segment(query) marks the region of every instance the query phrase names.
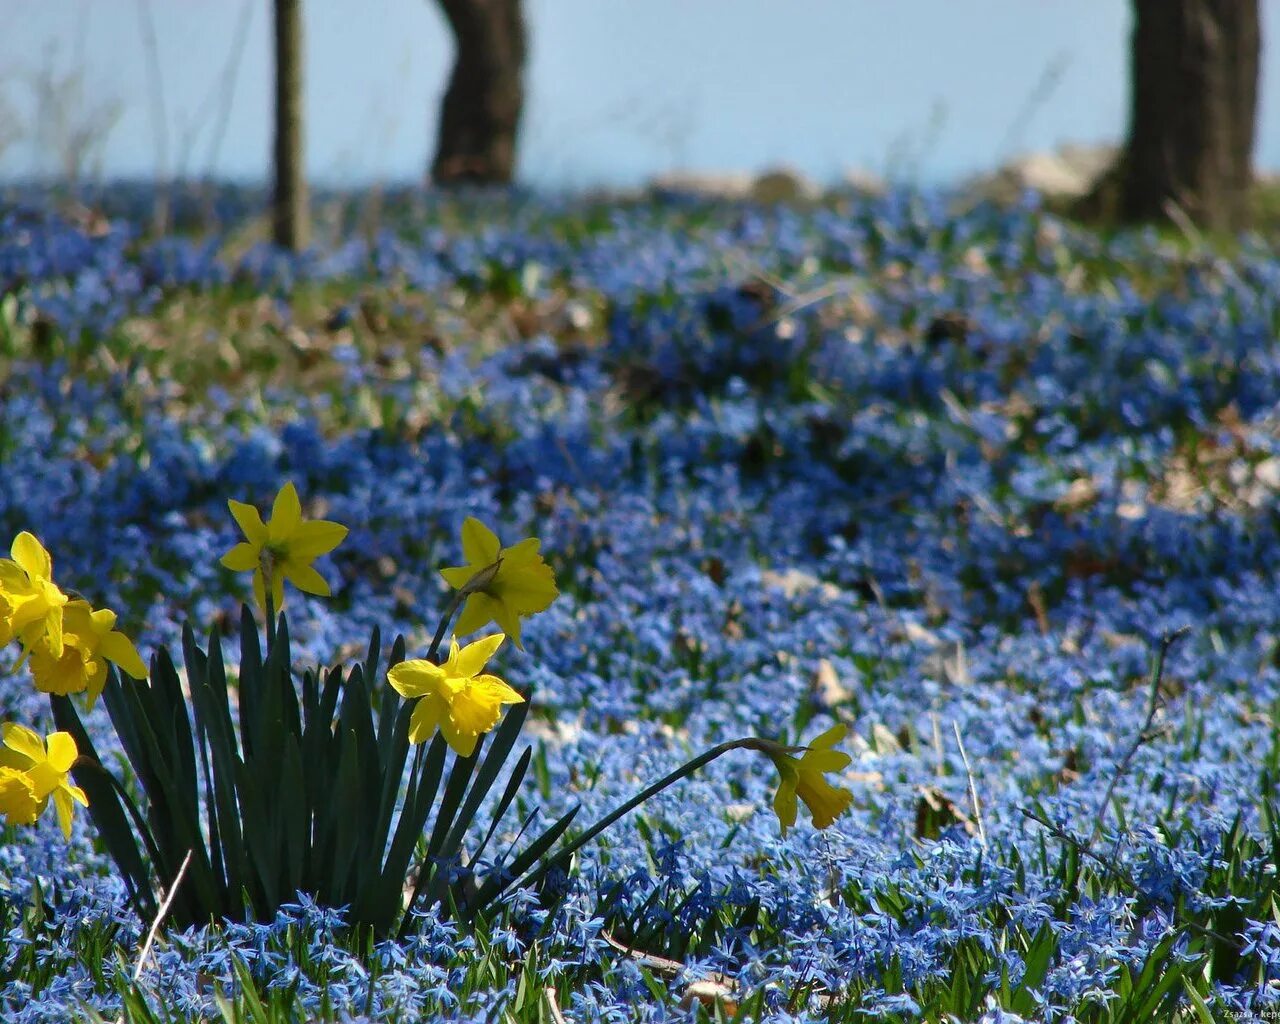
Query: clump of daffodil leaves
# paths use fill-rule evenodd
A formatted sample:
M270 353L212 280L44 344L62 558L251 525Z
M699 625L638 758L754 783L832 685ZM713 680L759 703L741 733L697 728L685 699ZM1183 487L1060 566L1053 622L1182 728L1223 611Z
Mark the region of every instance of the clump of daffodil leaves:
M825 777L848 766L850 756L835 749L846 729L837 725L803 748L755 737L732 740L702 752L572 837L576 807L539 833L520 823L523 842L495 860L481 861L486 845L515 800L532 760L529 745L512 760L531 696L495 673L506 639L522 651L522 621L545 610L558 596L555 575L534 536L505 547L491 528L471 516L461 526L462 564L440 570L452 592L425 652L410 659L403 637L391 644L385 668L380 632L373 630L363 661L334 667L296 666L291 661L285 583L309 595L329 596L331 586L314 563L337 549L349 531L342 523L307 518L294 484L283 484L265 522L255 505L232 500L227 505L243 536L220 560L229 571L252 573L251 590L266 632L249 606L241 608L238 667L228 672L216 626L202 647L190 623L183 630L179 665L165 646L155 649L148 667L107 609L98 609L54 583L52 557L30 532L19 533L0 565L0 642L21 644L20 666L49 698L57 730L42 736L23 724L5 723L0 731L0 813L10 825L33 825L51 802L64 835L70 836L76 804L86 809L140 916L150 922L167 892L169 922L180 927L222 920L269 920L300 892L322 905L347 908L349 926L376 936L407 933L417 911L433 905L466 921L513 885L536 886L606 828L652 796L731 750L752 749L771 759L781 776L773 806L784 832L795 825L799 802L824 829L849 807L851 794ZM76 694L91 708L101 696L133 777L122 780L106 767L82 725ZM476 821L491 789L506 778L487 824Z

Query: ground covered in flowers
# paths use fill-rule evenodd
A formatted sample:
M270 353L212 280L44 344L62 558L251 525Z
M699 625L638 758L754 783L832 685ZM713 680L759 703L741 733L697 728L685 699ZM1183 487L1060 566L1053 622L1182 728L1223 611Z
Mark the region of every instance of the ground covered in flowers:
M147 193L118 190L97 198L93 214L43 196L10 196L0 207L0 537L31 529L54 554L61 582L116 610L143 653L179 642L181 623L233 623L248 586L217 561L238 538L226 498L265 503L291 479L313 514L350 525L348 541L321 564L334 598L289 597L295 646L322 664L358 655L374 624L422 649L447 594L437 569L456 563L459 524L474 514L511 539L538 535L563 594L500 658L502 677L533 689L534 783L519 800L553 818L579 802L587 822L705 746L749 733L803 740L839 721L850 725L852 810L820 833L803 820L782 839L770 806L776 775L764 758L727 757L634 813L579 856L567 899L549 915L518 895L474 933L428 918L409 942L351 943L337 911L302 900L276 921L166 934L134 979L142 933L84 814L68 844L53 821L4 833L0 853L0 1009L15 1023L125 1014L129 1020L655 1020L698 1014L756 1019L1043 1021L1251 1020L1280 1004L1280 828L1274 819L1280 754L1280 256L1257 239L1216 253L1151 233L1102 238L1036 209L952 208L946 196L849 197L806 209L591 201L385 198L378 216L336 197L322 208L321 245L294 260L253 242L252 199L230 192L174 209L202 226L146 237ZM0 678L2 718L51 729L48 705L21 672ZM1155 689L1149 675L1160 638L1184 626ZM688 998L695 980L711 979L718 1007Z

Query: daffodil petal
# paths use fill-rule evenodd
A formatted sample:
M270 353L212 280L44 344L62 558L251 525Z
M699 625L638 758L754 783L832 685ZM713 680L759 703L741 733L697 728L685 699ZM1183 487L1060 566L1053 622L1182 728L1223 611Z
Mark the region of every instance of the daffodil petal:
M49 735L47 739L47 761L52 768L59 773L64 774L69 771L78 754L75 742L70 733L59 731Z
M519 616L516 611L506 601L493 601L493 619L503 631L510 636L514 644L523 651L521 635L521 624Z
M44 619L46 641L54 657L61 658L64 650L63 621L62 609L58 607L50 608Z
M102 638L99 648L99 653L128 675L136 679L146 679L148 675L147 667L141 658L134 644L127 636L117 631L112 631Z
M505 566L520 568L538 560L541 542L539 538L530 537L500 551Z
M409 741L414 744L419 744L427 741L435 734L448 710L448 706L441 697L433 693L421 698L414 708L410 721Z
M71 794L60 788L53 792L52 796L56 811L57 819L65 838L69 840L71 836L73 816L73 806Z
M270 519L267 524L269 540L274 543L283 542L292 537L301 522L302 515L300 501L294 484L290 481L283 485L274 499Z
M22 531L15 538L11 546L11 557L28 575L32 579L52 579L52 565L50 555L36 537L28 531Z
M0 729L3 739L4 745L14 752L36 763L44 761L46 756L46 750L44 742L37 733L27 727L17 723L5 723Z
M804 770L817 771L823 773L843 770L851 763L852 757L848 753L837 750L810 748L800 759L801 766Z
M266 607L266 597L264 575L260 567L254 572L253 579L253 588L254 596L257 606L265 611Z
M794 768L782 762L776 762L781 778L773 803L774 810L779 822L784 836L787 830L795 825L798 809L798 803L796 791L798 776Z
M478 592L472 594L467 598L462 611L454 627L457 634L464 636L477 630L494 620L497 607L497 603L485 593Z
M260 553L261 549L248 542L240 542L220 558L220 563L228 569L239 572L250 571L256 568L259 564Z
M268 530L255 506L234 500L228 500L228 507L233 517L249 542L259 548L265 546L268 540Z
M504 633L497 633L480 638L459 651L452 670L458 675L469 678L481 672L485 665L505 640Z
M503 704L516 704L525 702L525 697L499 677L485 674L487 675L477 675L472 681L472 685L487 695L487 699L491 699Z
M279 571L300 590L306 593L321 596L329 596L331 592L329 585L320 573L307 563L290 562L281 566Z
M348 527L335 522L324 520L300 522L288 540L288 548L290 557L309 561L334 550L345 538L349 532Z
M463 523L461 531L461 539L464 556L469 563L481 567L490 565L498 559L501 549L500 542L497 536L479 520L474 517L468 517Z
M452 589L461 590L471 580L482 567L468 566L441 568L440 574Z
M848 732L848 723L840 722L825 731L807 745L811 748L831 748L844 739Z
M399 663L388 671L388 683L404 698L414 698L436 693L444 676L443 669L427 660L413 659Z

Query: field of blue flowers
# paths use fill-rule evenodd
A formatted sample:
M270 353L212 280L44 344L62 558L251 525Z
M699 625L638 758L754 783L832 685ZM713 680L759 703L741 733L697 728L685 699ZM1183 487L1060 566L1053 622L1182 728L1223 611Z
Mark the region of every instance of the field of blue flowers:
M824 831L802 819L783 836L771 807L777 775L765 758L727 757L656 797L580 851L553 907L516 892L474 928L428 915L402 940L352 937L341 910L300 897L273 920L164 931L142 962L146 930L84 812L67 841L53 818L0 832L0 1002L5 1021L472 1021L711 1020L1206 1022L1280 1015L1280 346L1280 254L1257 238L1222 252L1150 232L1100 236L1025 204L958 209L945 195L850 196L800 210L695 202L386 197L377 222L335 199L321 210L323 243L296 259L257 244L244 195L176 205L180 229L159 240L145 233L148 193L116 189L91 212L25 193L0 203L0 539L30 529L54 555L62 583L116 610L143 655L237 621L250 587L218 560L239 538L227 498L267 505L285 481L294 481L309 514L349 525L346 543L319 562L333 597L288 599L294 653L323 665L361 656L373 626L420 649L430 637L466 516L492 523L503 538L539 537L562 593L497 659L504 678L530 689L531 773L519 803L553 819L579 804L590 821L704 747L753 733L797 743L845 722L852 807ZM34 691L13 646L0 681L0 718L52 730L48 697ZM115 740L100 706L84 720L105 758Z

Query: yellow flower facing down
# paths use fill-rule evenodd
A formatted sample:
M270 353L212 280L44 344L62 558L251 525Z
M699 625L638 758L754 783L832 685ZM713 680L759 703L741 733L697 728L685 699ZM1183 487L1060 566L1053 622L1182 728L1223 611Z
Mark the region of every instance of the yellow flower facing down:
M6 802L1 808L9 815L9 805L21 806L21 795L13 795L13 774L18 772L29 782L31 798L36 802L36 812L23 823L29 823L44 810L51 797L55 806L58 820L65 837L70 838L74 804L73 800L87 807L88 800L84 790L70 782L70 770L79 753L71 734L64 732L54 732L44 740L30 728L12 723L5 723L2 728L3 746L0 750L0 770L9 783L0 778L0 801ZM19 817L14 821L24 821Z
M825 773L844 770L851 762L851 755L833 748L847 735L848 727L842 723L832 727L814 740L799 758L785 753L769 753L782 778L774 800L774 808L784 833L796 823L799 799L808 808L816 828L825 829L852 804L852 794L846 789L834 786L825 779Z
M520 617L544 611L558 595L554 574L539 554L540 542L539 538L528 538L508 548L502 547L497 536L479 520L469 516L463 523L461 534L463 552L468 564L441 570L441 575L450 586L459 591L470 589L454 631L464 636L491 622L495 623L522 649Z
M34 823L40 812L40 801L35 798L34 786L30 778L23 772L9 766L0 766L0 811L9 825Z
M500 718L502 705L522 703L525 699L499 677L482 673L482 669L506 638L498 632L460 648L456 638L451 640L450 655L442 666L420 658L403 662L389 669L388 682L406 699L419 699L411 717L409 739L416 744L429 740L439 728L450 746L461 756L471 756L480 735L492 729Z
M48 552L34 535L24 530L12 542L10 559L0 559L0 610L6 618L0 629L0 640L7 642L15 636L30 647L43 638L57 657L61 657L63 649L63 609L69 598L52 580L52 561Z
M105 685L108 660L123 672L137 679L145 679L148 671L133 643L122 633L114 630L117 615L108 609L93 610L87 602L74 599L63 608L64 649L61 657L55 656L49 644L43 641L30 648L30 667L36 688L43 692L64 695L87 691L89 706L93 706Z
M312 565L315 559L334 550L348 534L348 527L326 520L303 520L299 498L291 481L280 489L274 500L270 518L265 524L255 506L233 500L228 501L229 509L247 539L237 544L221 558L221 564L232 571L253 571L254 594L259 606L266 610L267 581L270 580L272 607L278 612L284 604L284 584L286 580L305 593L329 597L331 587Z

